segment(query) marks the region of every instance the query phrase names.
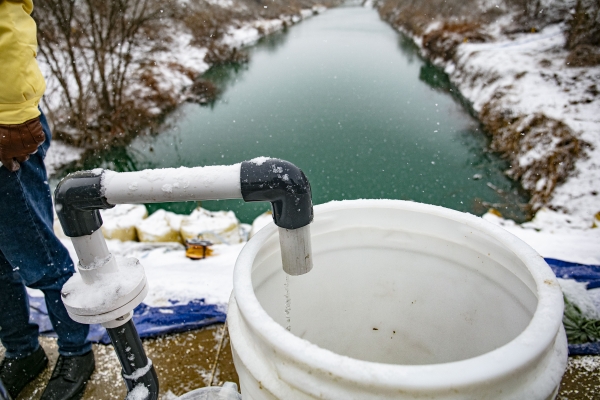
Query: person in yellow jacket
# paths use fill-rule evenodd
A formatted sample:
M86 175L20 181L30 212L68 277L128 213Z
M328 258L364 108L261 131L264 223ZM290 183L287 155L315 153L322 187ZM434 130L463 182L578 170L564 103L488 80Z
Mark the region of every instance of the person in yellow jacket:
M29 320L29 307L26 286L41 290L44 294L49 318L58 337L59 357L51 377L42 396L42 400L80 399L86 383L94 369L94 357L87 336L89 327L71 320L61 300L60 289L75 271L68 252L53 232L52 200L44 161L51 139L51 133L44 115L38 106L45 89L45 82L36 60L37 45L35 21L30 17L33 7L32 0L0 0L0 163L0 279L0 340L6 351L0 366L0 378L13 398L17 397L24 387L47 367L48 360L38 341L39 327Z

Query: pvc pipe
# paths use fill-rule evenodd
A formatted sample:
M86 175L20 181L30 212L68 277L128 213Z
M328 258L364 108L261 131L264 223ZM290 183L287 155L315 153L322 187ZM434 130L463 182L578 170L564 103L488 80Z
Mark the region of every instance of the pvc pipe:
M114 348L122 367L122 374L129 393L140 384L146 387L147 394L144 400L157 400L159 391L159 383L156 372L150 359L148 359L135 326L132 320L128 320L125 324L117 328L106 328Z
M100 265L98 262L108 258L111 254L108 249L107 245L101 230L98 230L89 235L71 238L80 262L80 266L85 269L97 269Z
M106 170L101 183L104 196L109 204L131 204L164 202L187 201L231 199L241 199L240 176L241 163L228 166L212 166L188 168L184 167L147 170L135 172L126 172L118 173Z
M90 235L75 237L71 238L76 252L79 259L79 270L82 279L86 284L90 284L96 281L99 273L106 273L118 271L118 267L115 259L109 251L104 237L101 230L97 230Z
M297 229L291 230L278 227L281 252L283 269L287 274L295 276L302 275L308 273L313 268L310 230L310 224Z

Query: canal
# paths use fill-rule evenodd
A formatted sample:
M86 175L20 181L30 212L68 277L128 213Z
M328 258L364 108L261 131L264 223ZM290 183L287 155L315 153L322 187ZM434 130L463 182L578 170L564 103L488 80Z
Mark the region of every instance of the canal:
M439 205L481 215L490 207L497 208L503 215L519 220L525 218L520 205L527 203L527 196L502 172L509 166L496 155L486 151L488 140L479 123L452 88L443 72L420 58L413 43L380 20L375 10L359 7L340 7L266 38L250 49L250 63L243 65L231 65L212 68L204 75L221 89L218 99L209 106L187 103L168 116L158 134L138 137L128 147L114 149L84 161L86 168L102 167L122 171L169 167L230 164L260 156L269 156L288 160L301 167L311 181L314 204L335 200L365 198L403 199ZM240 200L202 202L202 206L211 210L232 209L242 222L248 222L268 208L268 204L244 204ZM150 205L151 211L159 207L187 214L197 205L193 203Z

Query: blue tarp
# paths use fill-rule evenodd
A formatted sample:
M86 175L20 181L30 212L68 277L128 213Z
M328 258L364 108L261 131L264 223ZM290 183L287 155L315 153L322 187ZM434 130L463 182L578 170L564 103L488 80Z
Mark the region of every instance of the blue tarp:
M556 259L546 258L546 261L558 278L571 279L581 282L588 283L587 288L592 289L600 287L600 265L590 265L568 262ZM569 344L569 355L596 355L600 354L600 342L591 342L593 343L575 344Z
M569 279L573 279L580 282L587 282L588 284L587 288L592 289L600 287L600 265L588 265L569 262L549 258L545 258L546 261L558 278Z
M151 307L143 303L134 310L133 320L139 333L142 338L154 337L165 334L182 332L197 329L217 323L225 323L226 315L222 306L207 304L202 298L185 304L176 304L166 307ZM47 314L47 310L44 299L39 297L30 297L31 319L39 325L40 334L48 336L55 336L53 329ZM92 324L88 337L92 342L110 344L110 339L106 331L101 325Z
M167 307L152 307L142 304L135 309L133 319L141 338L153 337L169 333L176 333L196 329L217 323L225 322L226 315L222 306L206 304L202 298L185 304L177 304ZM600 288L600 265L588 265L547 258L546 261L559 278L575 280L588 283L588 289ZM31 319L40 326L40 332L45 335L54 335L47 313L46 307L43 298L30 297ZM600 354L600 343L569 344L569 351L570 355L591 354ZM99 325L91 325L89 337L91 341L107 344L111 342L104 328Z

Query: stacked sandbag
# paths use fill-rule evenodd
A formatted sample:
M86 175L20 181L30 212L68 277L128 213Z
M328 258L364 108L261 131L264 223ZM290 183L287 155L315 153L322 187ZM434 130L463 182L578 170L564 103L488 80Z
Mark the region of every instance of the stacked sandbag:
M110 239L117 239L123 241L138 241L138 236L136 226L142 222L148 215L147 208L143 205L138 205L122 204L110 209L100 211L103 220L102 231L105 238Z
M258 231L268 224L273 221L272 211L270 210L260 215L253 221L251 229L249 234L249 238L253 237Z
M200 207L193 211L190 215L183 218L180 231L184 241L188 239L196 239L207 240L215 244L235 244L241 242L240 230L240 226L234 212L230 211L224 211L212 212Z
M182 242L180 234L180 227L183 216L160 209L155 212L147 218L136 224L136 230L140 242Z

